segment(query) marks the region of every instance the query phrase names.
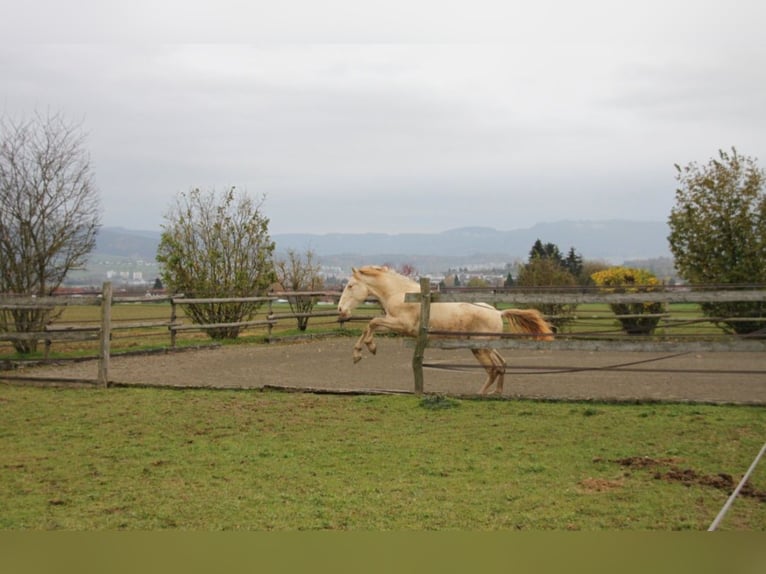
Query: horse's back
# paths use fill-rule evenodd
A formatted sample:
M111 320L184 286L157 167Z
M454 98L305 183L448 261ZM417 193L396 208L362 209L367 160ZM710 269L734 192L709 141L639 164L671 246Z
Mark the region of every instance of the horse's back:
M483 303L472 303L459 302L455 303L435 303L430 306L429 328L434 330L443 331L470 332L488 332L498 333L503 331L503 321L499 311L490 305Z

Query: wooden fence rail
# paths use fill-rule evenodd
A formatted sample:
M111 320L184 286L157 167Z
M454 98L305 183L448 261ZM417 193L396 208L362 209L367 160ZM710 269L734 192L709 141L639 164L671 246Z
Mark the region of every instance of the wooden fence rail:
M416 392L423 392L423 357L427 347L450 349L487 347L496 348L614 351L694 352L707 351L766 351L766 337L731 336L713 339L691 335L614 337L614 332L560 333L553 342L539 342L508 333L498 333L493 340L470 339L471 333L440 332L429 329L430 306L432 302L464 301L511 305L565 304L598 303L602 304L660 302L669 303L748 302L766 302L766 290L761 286L750 286L737 290L704 291L685 288L669 289L657 292L627 293L552 290L532 293L519 290L486 290L432 293L429 280L421 279L421 293L408 293L405 300L421 304L421 322L418 336L414 341L413 368ZM52 341L99 341L99 363L97 384L107 386L111 351L112 333L119 330L154 328L165 328L170 333L171 347L175 346L177 332L230 327L266 327L270 336L272 327L279 321L301 317L338 317L337 311L324 310L307 313L274 313L272 307L275 301L301 297L324 297L337 300L341 294L336 291L288 292L273 293L266 297L214 298L156 297L114 297L111 284L106 282L100 296L74 297L0 298L0 310L65 307L79 305L99 305L101 310L99 323L84 325L47 325L44 331L28 333L0 332L0 341L25 340L40 340L45 342L46 358ZM178 307L190 304L238 303L265 303L268 307L265 319L228 323L188 324L179 319ZM169 303L171 307L170 318L166 320L112 321L111 313L114 303ZM686 320L684 324L721 321L732 318L709 317ZM667 313L658 313L659 318L666 327L676 325L675 319ZM589 315L585 318L613 320L619 316L612 314ZM369 317L355 316L338 322L367 321ZM758 316L748 320L763 320Z
M602 291L558 292L552 290L531 292L509 290L503 291L493 290L489 291L437 292L431 294L431 302L451 302L455 301L474 302L482 302L492 304L504 303L521 304L581 304L590 303L621 304L662 302L662 303L761 302L766 301L766 291L762 289L704 291L677 289L660 291L633 293L622 293ZM418 294L407 294L407 301L419 302Z
M113 295L111 283L107 282L103 284L101 295L80 297L65 296L41 297L0 297L0 310L37 309L46 308L50 309L77 306L100 306L99 320L88 324L46 325L43 331L25 332L0 332L0 341L43 341L45 345L44 360L48 359L52 342L98 341L98 375L94 382L102 386L107 386L111 348L112 334L118 330L165 328L170 333L170 348L176 347L177 340L176 335L180 332L232 327L267 327L267 337L272 336L272 328L280 321L310 317L339 317L336 310L325 310L295 313L274 313L272 307L275 302L303 297L339 299L340 291L311 291L301 292L293 291L275 292L266 297L198 298L188 298L183 296L153 297L117 297ZM196 323L186 323L180 318L179 308L185 305L225 304L226 303L254 303L267 305L266 318L243 321L200 324ZM112 321L112 307L119 303L131 304L170 303L170 318L161 320ZM341 327L345 322L370 319L361 317L337 319Z
M730 335L723 339L702 339L698 336L629 336L620 340L612 334L594 333L571 333L557 334L554 341L544 342L505 332L488 334L493 339L474 339L477 333L436 331L429 328L430 306L432 302L484 302L492 304L526 305L598 303L602 304L659 302L663 303L766 302L766 291L763 287L735 290L702 291L693 289L681 289L638 293L541 291L537 292L485 290L465 292L431 292L431 282L423 277L420 282L420 293L407 293L404 301L421 304L420 326L417 337L410 344L415 348L412 361L415 393L422 394L424 378L423 371L425 349L429 347L445 349L475 348L550 349L557 350L677 352L730 351L766 352L766 333L760 331L756 336ZM766 321L766 317L734 318L709 317L692 322L750 321L757 320ZM626 318L633 315L612 315L597 317L604 319Z

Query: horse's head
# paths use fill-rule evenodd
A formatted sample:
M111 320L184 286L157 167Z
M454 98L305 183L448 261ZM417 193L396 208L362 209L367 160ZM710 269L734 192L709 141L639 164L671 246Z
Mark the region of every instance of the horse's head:
M369 289L366 283L362 280L363 276L358 270L354 268L353 273L346 285L339 300L338 308L338 312L341 318L346 318L350 316L353 310L369 296Z

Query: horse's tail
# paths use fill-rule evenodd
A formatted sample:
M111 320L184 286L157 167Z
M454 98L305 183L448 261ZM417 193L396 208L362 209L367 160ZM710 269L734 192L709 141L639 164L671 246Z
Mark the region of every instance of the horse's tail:
M553 331L550 326L545 320L539 311L535 309L505 309L500 314L507 319L512 332L519 333L528 333L533 334L536 340L549 341L553 341Z

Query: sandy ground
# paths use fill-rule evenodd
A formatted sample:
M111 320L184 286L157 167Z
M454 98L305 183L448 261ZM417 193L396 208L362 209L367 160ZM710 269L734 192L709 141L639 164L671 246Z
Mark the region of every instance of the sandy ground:
M514 398L599 400L614 401L652 400L752 404L766 405L766 355L757 352L688 354L672 358L660 353L579 352L569 351L507 351L503 353L508 363L504 396ZM160 354L111 358L109 382L126 385L147 385L240 388L261 388L265 386L358 391L370 390L407 392L413 390L412 349L399 338L378 338L378 355L365 354L361 362L352 364L352 338L337 338L290 344L242 345ZM465 370L455 371L428 368L425 372L425 392L464 395L477 393L485 378L468 350L449 350L427 349L425 359L426 364L463 365ZM0 381L23 377L95 380L99 371L96 360L0 372ZM619 371L597 369L643 361Z

